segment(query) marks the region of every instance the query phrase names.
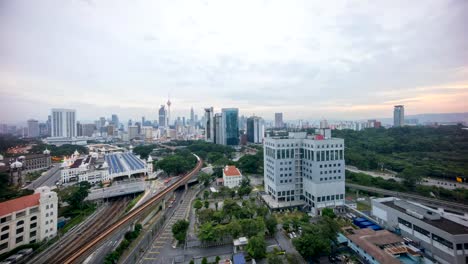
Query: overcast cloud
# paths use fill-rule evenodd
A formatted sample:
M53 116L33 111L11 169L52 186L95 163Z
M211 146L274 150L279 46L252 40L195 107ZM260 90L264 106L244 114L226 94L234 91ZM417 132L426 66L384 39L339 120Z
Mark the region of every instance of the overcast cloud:
M91 120L116 113L123 119L145 117L156 120L156 109L171 97L174 115L187 115L192 105L201 116L203 107L238 107L244 115L256 114L272 120L274 112L284 112L285 119L355 119L391 116L393 104L404 103L409 114L468 111L468 1L425 0L421 1L239 1L178 1L106 1L43 1L5 0L0 2L0 122L11 122L33 118L45 120L52 107L76 108L80 120Z

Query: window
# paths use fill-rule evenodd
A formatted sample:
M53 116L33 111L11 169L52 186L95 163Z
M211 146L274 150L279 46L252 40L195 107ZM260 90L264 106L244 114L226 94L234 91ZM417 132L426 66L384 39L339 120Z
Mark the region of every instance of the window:
M16 215L17 219L18 217L22 217L25 216L26 212L24 211L23 211L16 213Z
M30 238L37 236L36 235L36 231L32 231L31 233L30 231Z
M4 226L3 228L2 226L1 232L8 230L9 230L9 226Z
M23 241L23 236L18 237L16 239L16 243L19 243Z
M30 220L31 222L37 220L37 216L34 216L30 218Z
M6 216L8 217L4 217L0 219L0 223L4 223L10 221L11 221L11 216Z
M22 228L19 228L16 230L16 234L20 234L23 233L24 229L24 227L20 227Z
M426 230L415 225L414 226L414 230L428 237L430 237L430 232Z
M32 208L29 210L30 214L33 213L35 213L39 211L39 208L37 207L33 207L35 208Z
M25 223L23 222L25 221L21 220L17 222L17 226L23 225Z
M453 249L453 243L447 240L445 240L445 239L434 234L432 234L432 239L451 249Z
M35 228L37 225L37 223L32 223L31 225L30 223L30 228Z
M1 244L0 245L0 250L6 249L8 246L8 242L5 243Z
M9 233L7 233L2 235L1 234L0 240L4 240L8 238L9 237Z
M464 243L464 249L467 250L468 250L468 243Z
M462 246L464 245L461 244L457 244L456 247L457 250L462 250Z

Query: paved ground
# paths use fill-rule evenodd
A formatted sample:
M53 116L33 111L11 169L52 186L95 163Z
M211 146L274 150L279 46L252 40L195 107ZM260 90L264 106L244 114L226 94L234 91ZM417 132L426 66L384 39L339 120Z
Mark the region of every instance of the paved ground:
M172 260L181 253L174 250L173 245L175 245L173 236L172 235L172 227L175 222L182 219L186 219L187 215L191 202L191 198L195 196L196 191L190 188L181 204L177 207L160 234L156 236L153 242L150 247L139 262L140 263L160 263L158 264L172 263Z

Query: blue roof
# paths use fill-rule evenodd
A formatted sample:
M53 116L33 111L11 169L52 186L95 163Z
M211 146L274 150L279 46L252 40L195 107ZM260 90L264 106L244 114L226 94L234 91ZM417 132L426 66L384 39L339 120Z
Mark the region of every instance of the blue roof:
M244 255L242 253L238 253L233 256L233 260L234 264L246 264L246 261Z
M359 217L361 218L356 218L352 221L357 222L369 221L365 218Z
M366 228L370 228L377 231L377 230L381 230L383 229L379 226L374 224L374 225L369 226Z
M362 222L358 223L358 226L370 226L375 225L375 224L369 221L364 221L366 222Z

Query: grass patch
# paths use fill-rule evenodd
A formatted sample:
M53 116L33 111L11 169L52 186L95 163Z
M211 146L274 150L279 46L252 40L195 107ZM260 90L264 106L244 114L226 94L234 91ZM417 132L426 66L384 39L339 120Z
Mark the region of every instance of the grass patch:
M125 210L125 213L129 212L137 203L142 197L143 197L144 193L142 193L136 197L130 201L130 202L127 206Z
M371 210L371 206L369 204L362 202L358 202L356 203L357 205L357 210L362 211L369 211Z
M96 207L93 203L93 205L85 209L80 212L74 212L76 216L72 217L67 223L60 231L63 234L67 232L73 227L77 225L83 221L96 210Z

